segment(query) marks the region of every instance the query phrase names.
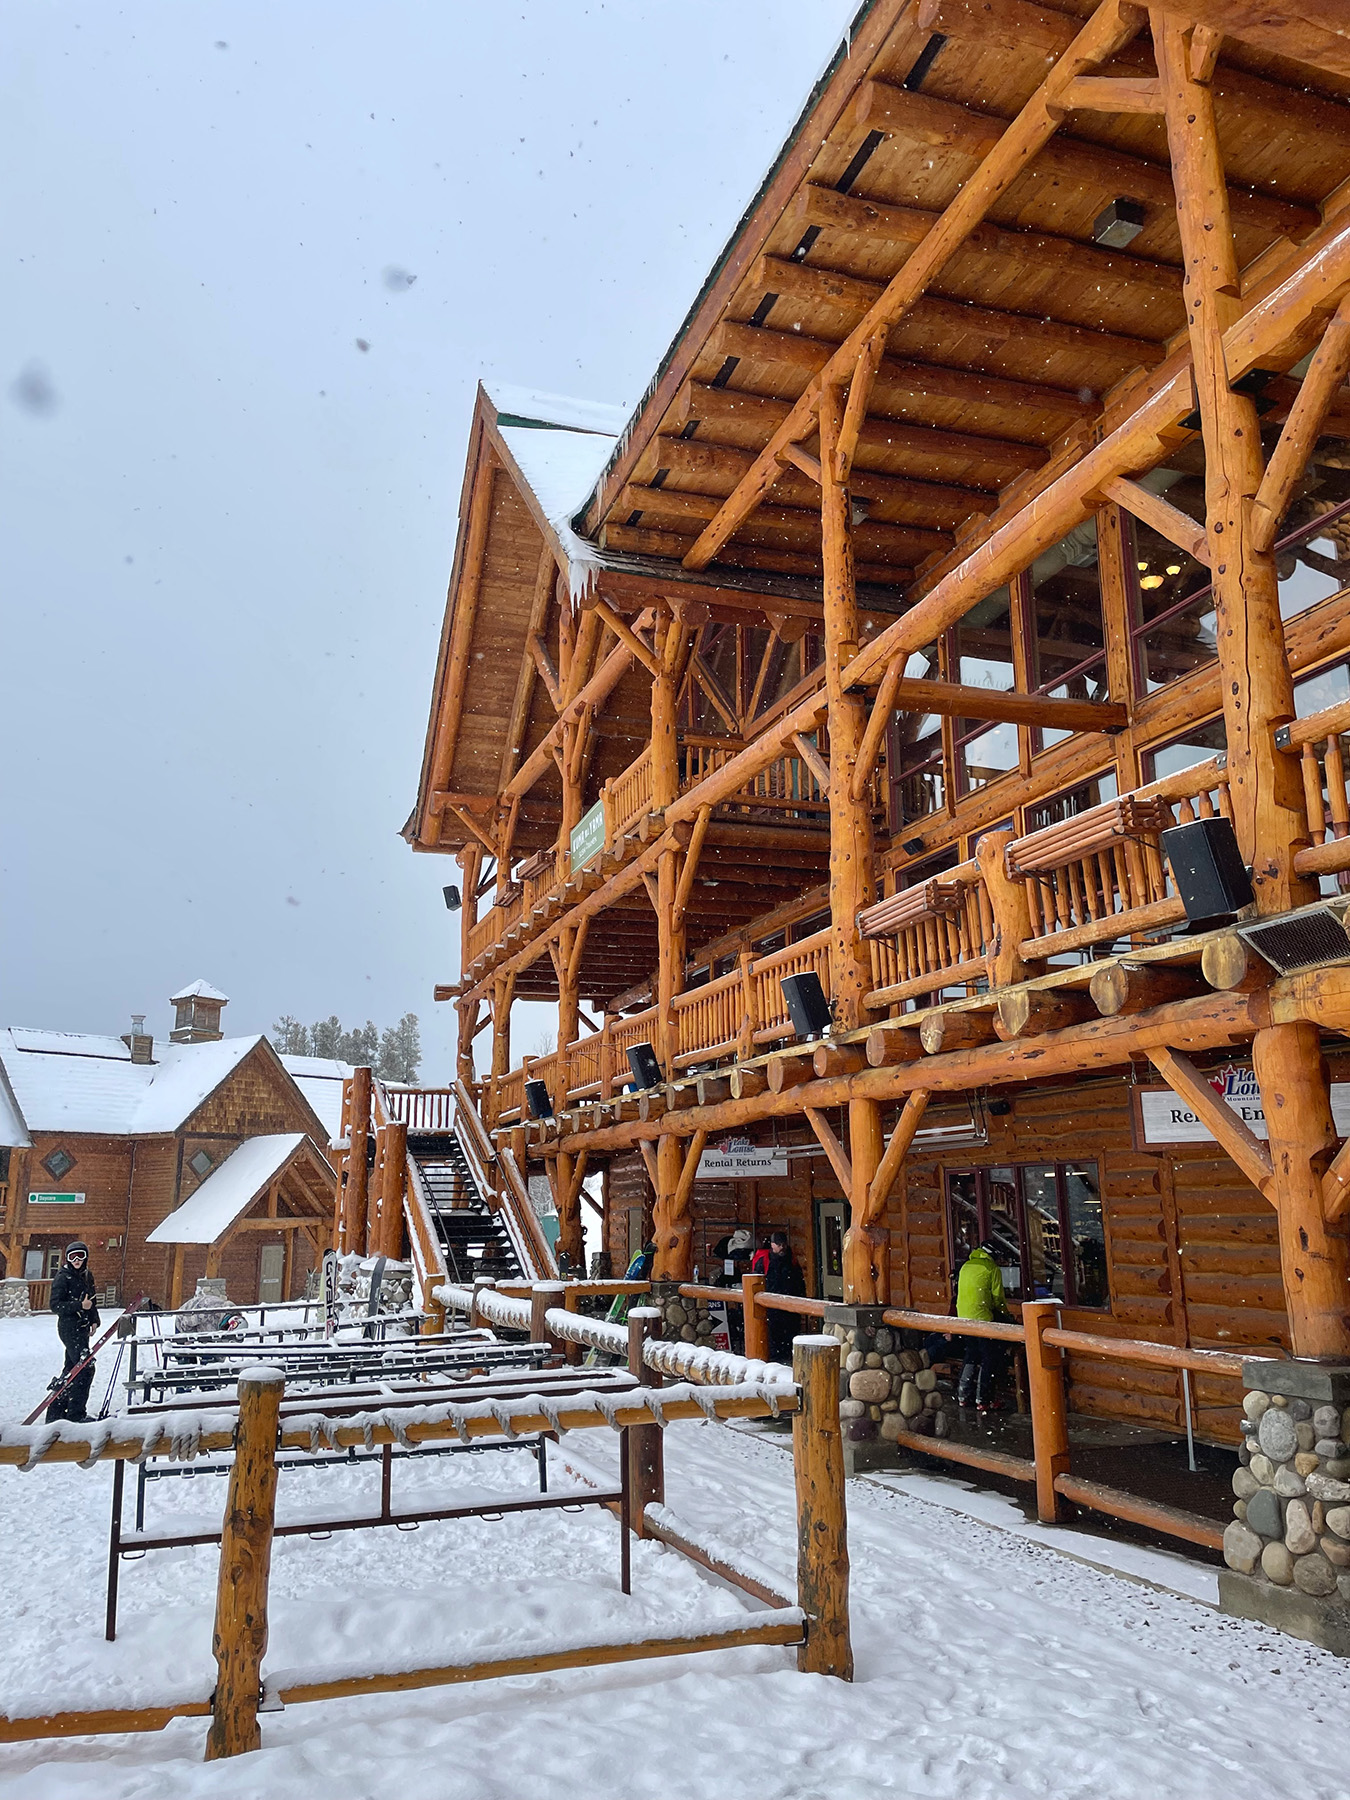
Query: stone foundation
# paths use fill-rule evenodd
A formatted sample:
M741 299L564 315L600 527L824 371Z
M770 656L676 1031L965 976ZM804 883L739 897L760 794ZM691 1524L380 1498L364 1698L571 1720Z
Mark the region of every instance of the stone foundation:
M708 1302L680 1297L677 1283L653 1283L650 1304L660 1308L662 1315L662 1337L713 1348L714 1325Z
M28 1283L24 1278L5 1278L0 1284L0 1318L27 1317L31 1313Z
M950 1397L940 1388L927 1352L911 1342L916 1336L885 1325L882 1308L832 1304L827 1306L823 1331L838 1338L842 1349L840 1414L849 1471L897 1460L897 1434L901 1431L944 1437L948 1434Z
M1340 1361L1251 1359L1244 1362L1243 1440L1233 1481L1235 1518L1225 1530L1223 1552L1227 1569L1220 1584L1222 1610L1264 1621L1343 1654L1350 1654L1350 1446L1350 1365Z

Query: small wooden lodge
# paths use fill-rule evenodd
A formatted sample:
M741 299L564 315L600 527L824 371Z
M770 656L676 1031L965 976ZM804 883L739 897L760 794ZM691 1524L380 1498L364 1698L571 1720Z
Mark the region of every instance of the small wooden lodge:
M522 1177L548 1173L572 1267L578 1267L585 1174L603 1172L604 1239L617 1272L651 1231L661 1279L706 1278L729 1230L787 1227L814 1295L948 1313L956 1268L975 1241L995 1240L1011 1301L1053 1296L1066 1324L1104 1336L1318 1358L1350 1353L1350 812L1342 736L1350 721L1350 56L1342 7L1191 0L1166 13L1111 0L871 0L816 89L631 416L547 396L479 389L410 846L459 862L462 969L439 993L459 1009L459 1094ZM1239 1383L1207 1378L1073 1357L1073 1409L1178 1426L1188 1403L1201 1436L1237 1440ZM557 1052L513 1057L512 1004L557 1002ZM815 976L829 1012L794 1020L787 977Z
M221 1275L234 1302L277 1301L303 1294L306 1276L330 1241L334 1174L324 1152L339 1130L344 1064L303 1057L280 1058L264 1036L225 1037L219 1020L228 997L202 981L172 996L176 1019L167 1043L147 1032L142 1014L123 1038L12 1027L0 1031L0 1253L6 1277L27 1279L31 1305L42 1308L68 1241L83 1238L106 1305L148 1297L161 1306L176 1306L191 1295L200 1274ZM259 1176L241 1200L246 1172Z

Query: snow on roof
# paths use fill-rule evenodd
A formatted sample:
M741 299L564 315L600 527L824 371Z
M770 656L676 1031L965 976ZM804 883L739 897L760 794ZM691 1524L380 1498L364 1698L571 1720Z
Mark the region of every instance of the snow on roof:
M570 522L585 503L613 451L614 437L565 429L538 429L511 427L501 429L501 437L544 512L568 562L570 590L575 600L584 593L600 560L597 548L575 533Z
M598 433L616 437L622 430L628 418L627 408L600 402L553 394L495 381L483 387L497 410L499 426L522 425L554 429L561 428L583 433Z
M302 1132L261 1136L245 1140L206 1178L187 1200L148 1234L146 1242L164 1244L212 1244L225 1234L288 1164L306 1140Z
M325 1128L330 1143L337 1141L341 1127L342 1082L354 1072L347 1062L302 1056L282 1055L280 1060Z
M31 1140L16 1098L13 1093L2 1062L0 1062L0 1145L9 1148L23 1148L31 1145Z
M199 979L170 996L170 1002L175 1003L192 998L200 998L227 1004L229 997L203 979Z
M153 1064L132 1064L127 1047L115 1038L14 1028L0 1031L0 1061L27 1130L120 1135L173 1132L262 1040L256 1035L193 1045L155 1044Z
M152 1066L153 1077L137 1107L129 1130L140 1133L171 1132L193 1113L262 1039L259 1035L189 1045L165 1045L161 1063Z

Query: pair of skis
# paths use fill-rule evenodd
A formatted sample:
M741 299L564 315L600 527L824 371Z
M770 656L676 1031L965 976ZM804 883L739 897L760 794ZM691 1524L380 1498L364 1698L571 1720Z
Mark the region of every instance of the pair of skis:
M121 1323L120 1317L92 1344L84 1357L60 1382L54 1389L49 1389L47 1395L23 1421L24 1425L31 1425L66 1393L78 1376L95 1358L104 1345L116 1334ZM145 1297L143 1293L123 1314L123 1318L135 1313Z

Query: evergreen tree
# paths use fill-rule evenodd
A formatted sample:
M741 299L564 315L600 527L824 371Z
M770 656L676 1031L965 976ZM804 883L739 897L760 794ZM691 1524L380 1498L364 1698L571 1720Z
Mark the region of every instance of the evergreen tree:
M310 1055L326 1059L338 1059L341 1054L340 1046L343 1033L341 1023L336 1015L331 1015L327 1020L314 1023L310 1031Z
M419 1023L416 1014L408 1013L395 1026L386 1030L380 1039L378 1072L381 1077L390 1081L411 1084L416 1083L421 1054Z
M290 1015L282 1015L272 1027L271 1040L279 1054L301 1056L310 1054L310 1034L308 1028Z

